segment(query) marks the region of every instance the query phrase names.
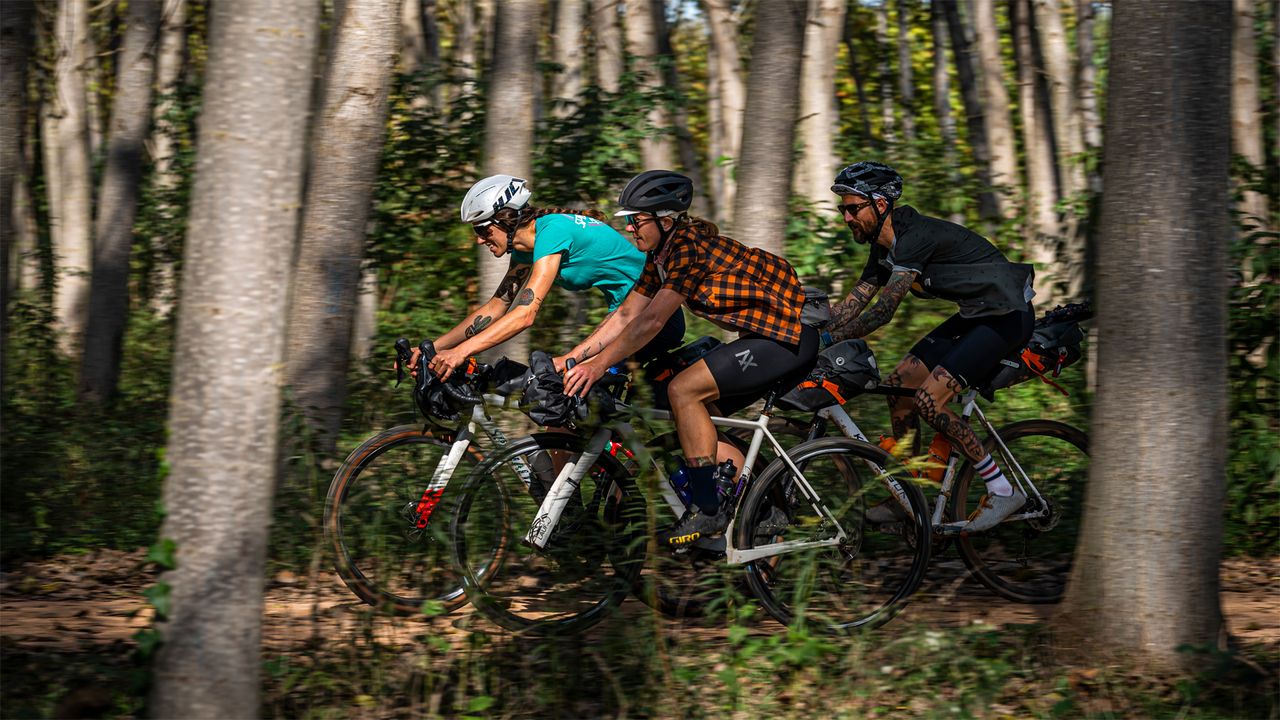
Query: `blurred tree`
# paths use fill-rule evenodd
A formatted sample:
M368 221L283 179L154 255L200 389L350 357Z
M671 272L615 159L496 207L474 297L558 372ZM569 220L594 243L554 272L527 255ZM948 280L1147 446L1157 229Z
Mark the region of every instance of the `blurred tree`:
M1097 287L1100 336L1097 397L1093 410L1090 478L1076 563L1062 609L1054 620L1060 648L1095 663L1124 659L1143 669L1191 671L1205 666L1194 650L1218 649L1223 628L1218 589L1227 449L1227 239L1230 235L1230 105L1204 100L1219 96L1230 80L1231 4L1168 0L1116 4L1113 21L1113 47L1122 48L1109 72L1105 194L1102 198Z
M1232 71L1231 94L1232 120L1232 154L1241 157L1254 171L1261 172L1266 163L1262 132L1263 117L1259 97L1258 63L1255 25L1257 18L1257 0L1234 0L1234 36L1232 46ZM1271 227L1267 196L1258 190L1244 190L1238 209L1248 218L1264 227Z
M846 2L842 0L809 0L804 40L798 125L800 158L796 174L795 193L825 211L834 213L836 197L830 191L831 182L841 162L835 150L833 136L840 126L834 90L838 53L845 22Z
M1027 181L1027 199L1023 225L1029 231L1023 234L1030 241L1025 244L1029 257L1037 266L1035 284L1037 303L1052 307L1057 294L1053 288L1056 265L1056 238L1059 230L1056 206L1057 194L1054 173L1053 144L1050 131L1050 119L1043 111L1040 64L1035 48L1036 16L1032 13L1029 0L1012 0L1010 6L1018 79L1018 108L1020 116Z
M79 378L79 394L83 401L100 404L115 396L118 389L123 338L129 310L128 282L135 221L141 187L145 147L152 114L152 100L156 66L155 48L161 21L161 0L132 0L128 3L122 52L117 61L117 73L103 176L99 190L88 314Z
M164 504L167 514L161 536L177 542L176 568L163 576L171 590L169 619L161 624L163 642L154 665L150 710L155 717L255 717L259 708L264 565L275 480L280 390L290 263L297 231L313 65L317 49L319 5L288 0L261 0L251 3L212 2L198 151L199 157L183 266L182 297L177 325Z
M866 88L867 79L861 69L855 31L858 4L854 4L852 8L847 10L843 37L846 53L848 70L855 87L856 100L854 104L858 125L861 130L862 143L870 147L879 147L880 139L872 131L869 114L870 105Z
M617 93L620 88L620 79L624 70L623 44L618 21L619 9L623 0L591 0L591 25L594 38L593 46L595 55L595 74L596 84L607 93Z
M999 202L992 188L991 152L986 126L985 109L981 99L979 83L974 67L971 47L956 0L936 0L941 6L945 15L965 113L966 138L972 151L975 168L982 189L979 195L979 214L986 219L999 216Z
M796 120L807 4L804 0L759 0L755 10L755 27L748 83L745 118L738 175L739 184L734 207L734 237L747 245L761 248L782 256L788 221Z
M898 106L902 119L903 138L909 143L915 141L916 137L914 66L912 55L911 37L913 0L898 0L896 6L898 64Z
M1086 150L1094 157L1101 152L1102 140L1102 126L1097 97L1098 73L1094 55L1096 51L1095 33L1096 11L1094 0L1076 0L1076 30L1077 64L1076 90L1078 97L1083 138ZM1095 194L1101 191L1101 176L1096 162L1090 162L1085 171L1090 192Z
M737 189L737 179L733 170L740 157L741 140L745 109L746 92L738 43L738 26L729 0L704 0L703 4L711 45L714 49L714 64L709 69L710 82L714 82L714 114L718 121L719 141L710 148L708 165L715 178L712 183L717 218L727 229L733 226L733 211Z
M3 363L10 299L13 287L10 268L16 231L16 210L14 193L23 156L27 113L27 72L32 56L35 6L32 2L20 1L0 4L0 367Z
M990 182L995 189L1000 215L1011 217L1017 214L1015 195L1020 185L1008 94L1005 84L1004 71L994 0L973 0L974 22L982 80L982 102L986 134L990 155Z
M162 190L172 190L180 181L173 169L173 163L176 150L174 142L177 130L170 116L177 109L176 98L185 63L188 11L187 0L164 0L163 12L156 58L156 93L159 99L154 108L150 150L152 161L152 182ZM153 247L153 255L159 258L154 274L156 287L151 296L153 308L162 315L170 314L176 293L174 264L170 254ZM160 238L147 238L150 243L160 243ZM167 202L161 198L159 205L168 206Z
M881 116L881 137L885 143L890 144L897 142L893 92L894 82L891 59L894 54L889 37L888 0L882 0L874 7L875 17L875 54L877 71L876 78L879 89Z
M557 102L555 113L562 116L571 111L571 102L575 101L582 89L584 59L582 49L584 45L584 11L583 0L557 0L555 7L553 38L554 61L560 68L553 79L552 97Z
M627 52L631 61L630 71L638 77L638 89L649 90L661 87L663 82L662 64L670 62L670 57L663 57L659 34L665 28L663 0L626 0L624 30ZM649 111L647 121L652 132L641 141L641 163L644 169L671 169L675 167L672 139L670 113L665 103L654 103Z
M311 141L312 161L304 202L287 329L286 358L286 382L324 457L334 451L341 424L352 345L352 332L358 298L368 218L386 130L388 92L401 38L401 0L347 0L330 56L322 110Z

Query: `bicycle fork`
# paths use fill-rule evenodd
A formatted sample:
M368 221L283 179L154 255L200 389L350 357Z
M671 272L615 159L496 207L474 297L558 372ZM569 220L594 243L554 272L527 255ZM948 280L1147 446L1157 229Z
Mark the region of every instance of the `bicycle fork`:
M560 519L565 507L587 473L610 443L613 430L603 427L594 432L588 442L585 451L574 460L565 464L561 469L542 502L535 519L523 539L525 544L537 550L543 550Z

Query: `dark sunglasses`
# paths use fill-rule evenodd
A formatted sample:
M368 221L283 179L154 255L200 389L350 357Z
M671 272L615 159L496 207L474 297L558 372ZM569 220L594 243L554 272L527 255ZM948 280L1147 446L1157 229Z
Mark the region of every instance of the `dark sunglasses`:
M854 216L863 208L873 204L870 200L865 202L857 203L858 202L837 205L837 208L842 214L847 213L852 216Z
M492 221L486 221L486 222L474 224L472 225L475 235L480 236L484 236L488 227L492 226Z

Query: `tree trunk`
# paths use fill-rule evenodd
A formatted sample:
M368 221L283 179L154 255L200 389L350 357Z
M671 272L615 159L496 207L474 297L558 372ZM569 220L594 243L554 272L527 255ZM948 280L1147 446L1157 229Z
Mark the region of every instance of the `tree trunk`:
M168 117L175 107L174 96L178 92L185 63L186 46L187 0L165 0L156 59L156 90L159 100L155 105L150 146L153 163L152 182L160 190L170 190L178 184L180 178L172 169L174 155L176 129ZM168 252L159 253L154 275L151 306L159 315L169 315L176 299L176 270ZM161 238L151 238L149 242L158 243Z
M834 147L834 134L839 129L839 118L835 98L835 83L836 63L832 60L837 57L844 26L846 7L844 0L809 0L803 47L804 51L800 84L800 115L798 126L801 159L796 175L795 192L820 212L834 214L836 196L829 191L839 160Z
M40 265L37 249L39 238L39 227L33 183L37 168L36 150L40 143L38 137L40 124L38 111L29 115L19 173L14 184L13 199L14 245L11 249L11 287L16 291L34 291L40 286Z
M89 61L86 49L89 34L87 0L60 0L56 24L57 51L56 74L57 102L54 144L55 161L57 165L58 229L54 251L57 274L55 288L55 313L62 329L61 344L64 353L73 354L81 347L88 310L89 276L92 260L92 181L87 100L85 81Z
M399 71L407 73L419 72L428 66L427 39L423 19L425 9L423 0L403 0L400 9L400 30L402 37L402 42L399 60ZM340 23L343 16L335 11L335 20Z
M1019 186L1017 158L1011 121L1008 95L1004 82L1004 70L1000 47L994 0L974 0L976 34L983 81L983 104L985 108L985 123L991 156L991 181L996 190L1002 216L1011 217L1016 213L1014 194Z
M1087 149L1094 155L1101 152L1102 141L1101 122L1097 99L1097 71L1094 61L1095 48L1094 27L1096 11L1092 0L1076 0L1078 69L1076 88L1080 110L1083 138ZM1087 172L1087 181L1091 193L1096 194L1102 192L1100 172L1090 168Z
M894 80L890 58L893 52L888 37L888 0L883 0L875 9L876 16L875 37L879 57L878 72L878 82L880 93L881 125L881 136L886 144L894 144L896 140L893 87Z
M458 74L468 82L463 82L463 93L474 93L477 85L473 82L479 78L479 46L482 41L478 38L479 32L478 8L475 3L464 0L454 5L457 15L454 20L455 26L455 42L453 50L453 59L458 68Z
M1049 119L1042 111L1039 64L1033 45L1036 27L1029 0L1013 0L1010 6L1018 71L1019 107L1022 127L1027 176L1027 201L1026 224L1029 231L1023 235L1029 238L1026 249L1036 268L1035 288L1038 303L1051 307L1055 296L1054 281L1058 224L1052 143L1050 137Z
M535 65L537 36L527 30L538 26L539 0L507 0L496 19L495 48L487 103L484 175L507 174L526 179L531 178L534 135L533 88L538 79ZM493 258L486 248L478 249L481 271L478 302L486 300L499 285L509 266L509 257ZM505 355L525 363L528 353L528 335L522 334L487 352L486 357L493 359Z
M966 119L965 128L969 146L972 150L974 162L979 179L984 188L993 187L991 168L991 154L986 125L985 111L972 59L972 52L956 0L938 0L946 17ZM1000 216L999 202L994 191L985 189L979 194L979 212L982 217L990 219Z
M553 82L553 97L557 102L554 113L562 117L569 114L582 89L584 32L584 11L583 0L558 0L555 11L554 62L562 68L555 76Z
M660 15L663 11L663 0L626 0L626 13L624 27L627 53L631 56L632 71L638 75L639 89L651 91L661 86L663 79L660 66L661 51L658 36L659 30L665 23L661 22ZM648 135L641 143L642 165L646 168L672 168L674 164L673 146L669 130L670 124L669 114L663 103L656 102L651 104L647 117Z
M706 184L702 175L701 164L689 125L688 115L683 102L677 102L671 116L675 139L675 143L680 159L678 169L688 175L693 181L695 190L690 211L694 216L705 217L709 214ZM670 41L670 31L667 25L661 0L653 4L653 17L659 55L662 59L661 76L668 93L681 97L681 82L676 66L675 53Z
M165 503L167 513L162 535L177 542L177 568L163 577L171 587L171 615L161 626L164 641L155 664L151 710L156 717L243 718L258 715L264 566L275 476L282 358L293 239L297 236L307 118L296 109L309 107L318 34L319 4L277 0L251 3L212 2L196 175L183 270L182 297L176 334Z
M748 80L746 121L743 133L738 193L734 213L735 218L750 217L753 221L734 227L735 237L744 243L782 256L789 210L793 151L807 4L804 0L760 0L756 7L756 30L753 42Z
M390 82L400 40L400 0L349 0L331 55L323 110L314 134L312 167L305 198L287 331L285 380L323 456L334 450L341 424L365 247L367 221L384 140Z
M745 116L746 88L742 73L742 63L738 43L738 28L728 0L704 0L704 8L712 46L715 50L716 88L719 100L718 113L721 120L721 151L713 155L711 166L720 174L722 189L716 196L716 207L720 209L720 217L726 230L733 227L733 212L737 190L737 179L734 171L740 157L743 124Z
M377 315L379 292L377 267L367 261L362 271L351 343L351 356L353 360L359 362L367 359L372 351L372 345L377 333Z
M10 300L13 287L10 264L17 231L17 205L15 201L15 190L20 179L18 170L23 166L24 141L27 125L27 69L32 56L32 32L35 9L33 3L20 1L0 4L0 368L3 364Z
M944 155L949 165L954 166L954 155L957 136L955 122L951 109L951 89L946 52L948 30L945 13L940 2L932 2L930 6L932 49L933 110L943 145Z
M910 143L916 139L915 118L915 95L910 28L912 0L897 0L898 50L898 77L899 107L902 117L902 126L904 138Z
M1052 101L1054 137L1056 142L1058 171L1062 198L1073 199L1087 188L1081 160L1084 149L1076 90L1074 85L1070 52L1061 14L1060 0L1034 0L1036 19Z
M1107 194L1102 198L1097 290L1099 338L1098 390L1093 411L1090 478L1075 565L1065 601L1055 621L1062 650L1094 662L1128 661L1142 670L1190 672L1203 667L1203 658L1180 647L1218 647L1222 623L1218 587L1228 426L1226 334L1229 215L1229 107L1210 101L1230 80L1231 4L1149 0L1115 5L1112 45L1125 50L1110 69L1105 165Z
M615 93L619 92L620 80L624 70L623 45L618 20L618 11L622 0L591 0L591 24L594 40L596 83L604 92Z
M859 64L857 45L855 41L853 29L854 24L853 19L858 8L856 4L847 11L843 40L846 47L849 74L854 83L857 100L856 111L859 125L862 130L863 143L873 148L880 148L882 144L872 131L868 110L870 106L865 86L865 76Z
M1259 99L1258 61L1255 28L1257 0L1235 0L1231 96L1232 120L1232 154L1240 157L1261 174L1266 164L1262 133L1263 116ZM1258 191L1246 190L1238 209L1244 214L1246 223L1267 227L1271 226L1266 195Z
M126 28L118 66L106 160L97 206L93 271L89 299L88 320L80 369L79 394L82 401L100 405L116 395L119 377L123 339L129 308L128 278L135 217L139 198L145 148L152 112L152 91L155 74L155 49L161 18L161 0L131 0L127 7Z
M726 185L728 180L728 168L720 161L726 154L724 135L723 107L720 92L718 51L715 42L707 42L707 132L708 168L707 189L710 200L710 219L724 227L727 211L725 200Z

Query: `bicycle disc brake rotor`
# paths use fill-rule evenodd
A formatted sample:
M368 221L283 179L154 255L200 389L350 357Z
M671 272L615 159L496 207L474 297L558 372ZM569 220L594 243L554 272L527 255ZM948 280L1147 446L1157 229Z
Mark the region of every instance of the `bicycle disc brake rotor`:
M1040 532L1047 532L1055 528L1058 524L1061 518L1061 510L1057 504L1050 498L1044 497L1047 512L1044 516L1031 518L1027 520L1028 526Z

